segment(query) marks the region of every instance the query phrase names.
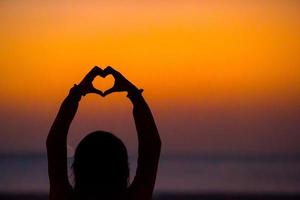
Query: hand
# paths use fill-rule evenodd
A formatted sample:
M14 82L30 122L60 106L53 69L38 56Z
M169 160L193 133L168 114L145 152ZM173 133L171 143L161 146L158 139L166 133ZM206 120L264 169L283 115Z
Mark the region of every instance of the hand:
M114 77L115 81L113 87L107 90L103 93L103 96L105 96L114 92L120 92L125 91L129 92L137 90L139 90L119 72L112 68L112 67L109 66L103 70L101 74L101 75L104 79L107 75L111 74Z
M94 93L98 94L102 96L104 96L102 91L99 90L94 87L92 83L96 76L100 75L101 76L102 76L103 70L100 68L96 66L84 77L84 78L80 83L78 86L82 95L84 96L89 93Z

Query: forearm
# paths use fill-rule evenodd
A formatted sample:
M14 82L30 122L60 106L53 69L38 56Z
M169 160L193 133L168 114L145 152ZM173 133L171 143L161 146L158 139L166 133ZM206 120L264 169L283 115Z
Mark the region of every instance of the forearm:
M133 105L133 114L135 122L138 135L139 149L139 153L143 152L145 154L152 154L148 156L159 156L161 146L161 142L159 134L152 114L150 109L142 95L138 92L133 92L128 94L128 96L131 101Z
M152 199L152 196L156 178L161 147L161 142L159 134L153 117L149 107L141 94L138 90L134 90L137 92L127 94L133 105L133 114L136 126L138 137L138 159L136 175L132 183L131 188L135 191L136 199Z
M48 166L50 182L51 187L56 187L60 185L60 184L64 184L68 183L67 162L67 136L70 125L76 113L79 104L80 96L72 88L70 92L65 99L62 104L52 126L49 132L46 143L47 148L48 162Z
M81 99L80 93L76 92L74 88L73 87L70 91L70 92L66 98L64 100L54 121L51 127L47 140L48 143L53 138L62 138L59 140L66 139L69 128L72 121L77 111L79 103L80 97Z

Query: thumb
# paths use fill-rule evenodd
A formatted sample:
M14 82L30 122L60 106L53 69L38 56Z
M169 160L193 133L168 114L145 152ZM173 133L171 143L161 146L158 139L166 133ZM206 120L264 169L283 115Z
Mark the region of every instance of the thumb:
M111 88L105 91L103 95L104 96L106 96L116 91L115 87Z
M90 92L93 93L98 94L103 97L104 97L104 96L103 92L93 87Z

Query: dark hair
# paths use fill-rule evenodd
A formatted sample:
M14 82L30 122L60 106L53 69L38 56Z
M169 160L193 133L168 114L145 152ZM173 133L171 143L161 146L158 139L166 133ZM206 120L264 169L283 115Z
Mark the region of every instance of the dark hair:
M121 140L109 132L100 131L96 131L87 135L79 144L76 149L74 158L73 167L75 185L74 186L75 195L78 197L86 197L90 195L95 196L109 196L111 197L116 194L122 195L126 190L128 183L129 171L127 149Z

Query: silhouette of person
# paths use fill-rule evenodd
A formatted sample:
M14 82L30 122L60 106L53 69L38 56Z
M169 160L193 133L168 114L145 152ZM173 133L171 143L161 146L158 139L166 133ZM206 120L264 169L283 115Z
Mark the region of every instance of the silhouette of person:
M79 85L75 84L63 102L48 135L46 143L48 160L48 171L50 183L50 187L49 200L91 200L108 199L145 200L152 199L152 195L155 183L156 176L161 146L161 142L157 128L154 119L148 106L142 95L143 90L139 90L120 73L111 67L108 67L103 70L98 67L94 67L84 78ZM111 133L100 131L96 131L87 135L79 144L75 151L74 161L72 166L74 174L74 187L72 187L68 180L67 157L67 136L70 125L75 115L82 96L91 93L95 93L104 97L114 92L124 92L128 92L127 96L133 104L133 112L138 138L138 161L136 173L133 181L129 186L129 172L127 151L122 141ZM97 75L104 77L110 74L115 78L115 82L112 88L104 92L100 91L93 87L92 82Z

